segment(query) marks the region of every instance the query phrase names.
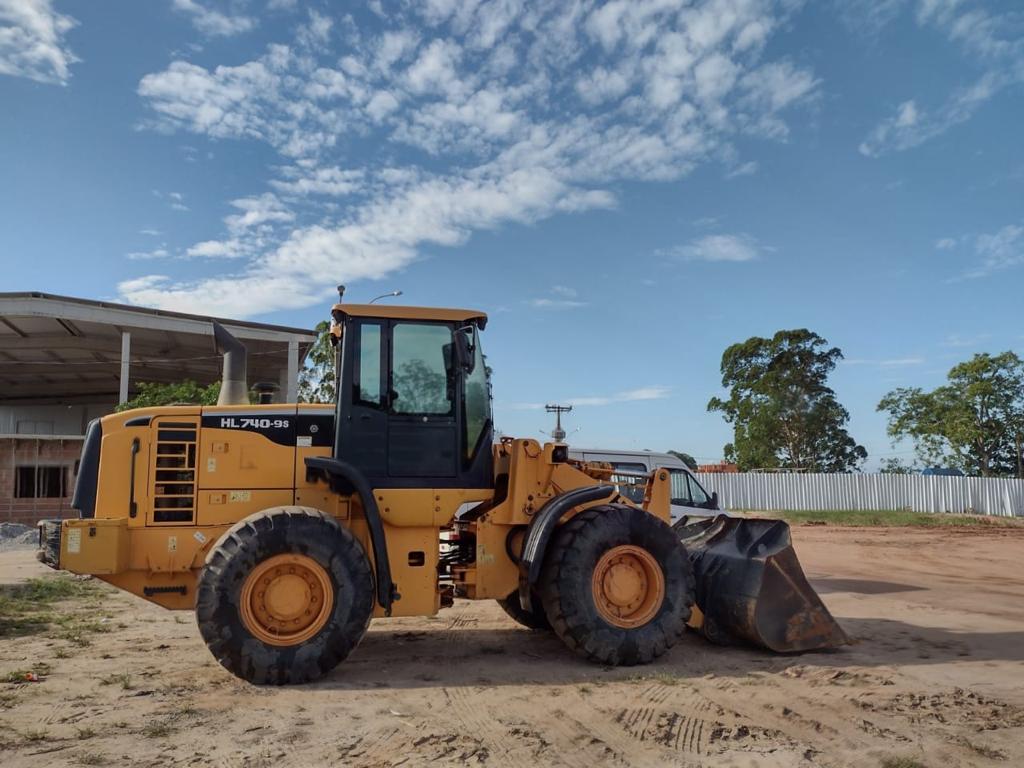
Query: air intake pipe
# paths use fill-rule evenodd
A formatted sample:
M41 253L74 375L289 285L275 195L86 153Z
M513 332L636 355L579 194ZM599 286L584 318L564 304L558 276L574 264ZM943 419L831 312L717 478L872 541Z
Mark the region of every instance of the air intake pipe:
M222 380L217 405L249 405L247 378L247 351L244 345L217 321L213 321L214 336L218 352L222 353L223 359Z

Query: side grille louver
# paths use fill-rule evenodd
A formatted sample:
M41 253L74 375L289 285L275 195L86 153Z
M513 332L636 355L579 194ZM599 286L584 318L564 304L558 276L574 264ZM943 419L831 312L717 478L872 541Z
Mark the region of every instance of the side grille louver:
M156 448L154 454L153 479L153 522L158 523L182 523L193 522L195 515L195 496L197 445L197 424L189 422L163 422L158 425Z

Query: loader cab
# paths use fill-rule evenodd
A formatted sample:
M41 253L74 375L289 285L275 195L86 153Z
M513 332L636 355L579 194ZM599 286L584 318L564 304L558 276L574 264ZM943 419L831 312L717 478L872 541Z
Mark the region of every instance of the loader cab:
M480 312L409 307L340 304L334 307L333 316L341 331L337 394L337 411L334 456L360 469L373 488L491 488L493 483L491 442L493 433L489 377L479 337L487 318Z

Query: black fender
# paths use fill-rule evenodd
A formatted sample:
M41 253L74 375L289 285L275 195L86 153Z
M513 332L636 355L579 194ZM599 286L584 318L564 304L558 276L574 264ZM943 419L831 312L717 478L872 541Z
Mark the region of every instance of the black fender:
M554 497L545 503L531 521L525 536L519 563L520 569L519 600L524 611L532 611L531 590L539 579L547 546L556 527L564 515L574 507L607 498L617 491L613 485L594 485L571 490Z
M401 597L392 579L383 524L373 491L365 475L357 468L346 462L329 457L308 457L305 461L308 473L317 476L323 477L336 493L358 493L366 519L374 558L376 593L377 602L390 616L392 603Z

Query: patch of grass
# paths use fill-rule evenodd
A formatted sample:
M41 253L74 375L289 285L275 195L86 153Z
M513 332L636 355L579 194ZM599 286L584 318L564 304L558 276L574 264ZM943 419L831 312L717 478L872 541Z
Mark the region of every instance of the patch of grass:
M26 742L37 743L46 740L48 737L48 732L44 729L32 729L30 730L22 731L21 735Z
M108 761L107 757L98 753L86 753L75 756L74 760L77 765L88 766L99 766L106 765Z
M1007 756L1000 750L989 747L983 744L977 744L966 738L961 738L960 743L982 757L994 760L1005 760Z
M882 759L881 768L927 768L924 764L914 758L904 757L887 757Z
M96 730L90 727L85 727L81 728L76 728L76 735L79 740L87 740L95 737L97 734Z
M118 684L124 690L133 690L135 686L133 685L131 675L124 673L115 673L106 676L100 679L100 684L105 686Z
M40 662L29 668L19 669L4 673L2 678L4 682L15 684L25 682L28 675L34 673L40 677L45 677L51 673L51 666L44 662Z
M100 590L93 581L75 578L68 574L58 574L50 576L34 578L22 584L0 586L0 637L14 637L38 634L44 632L63 618L63 614L59 614L53 610L54 604L67 601L80 601L96 597Z
M752 517L769 517L781 519L793 524L880 527L958 527L993 528L1024 527L1024 521L1012 518L963 514L935 513L921 513L902 510L880 511L852 510L830 510L808 511L784 510L767 512L750 512L745 514Z
M160 738L164 738L172 734L176 730L169 722L155 721L144 726L140 732L144 737L151 739Z

